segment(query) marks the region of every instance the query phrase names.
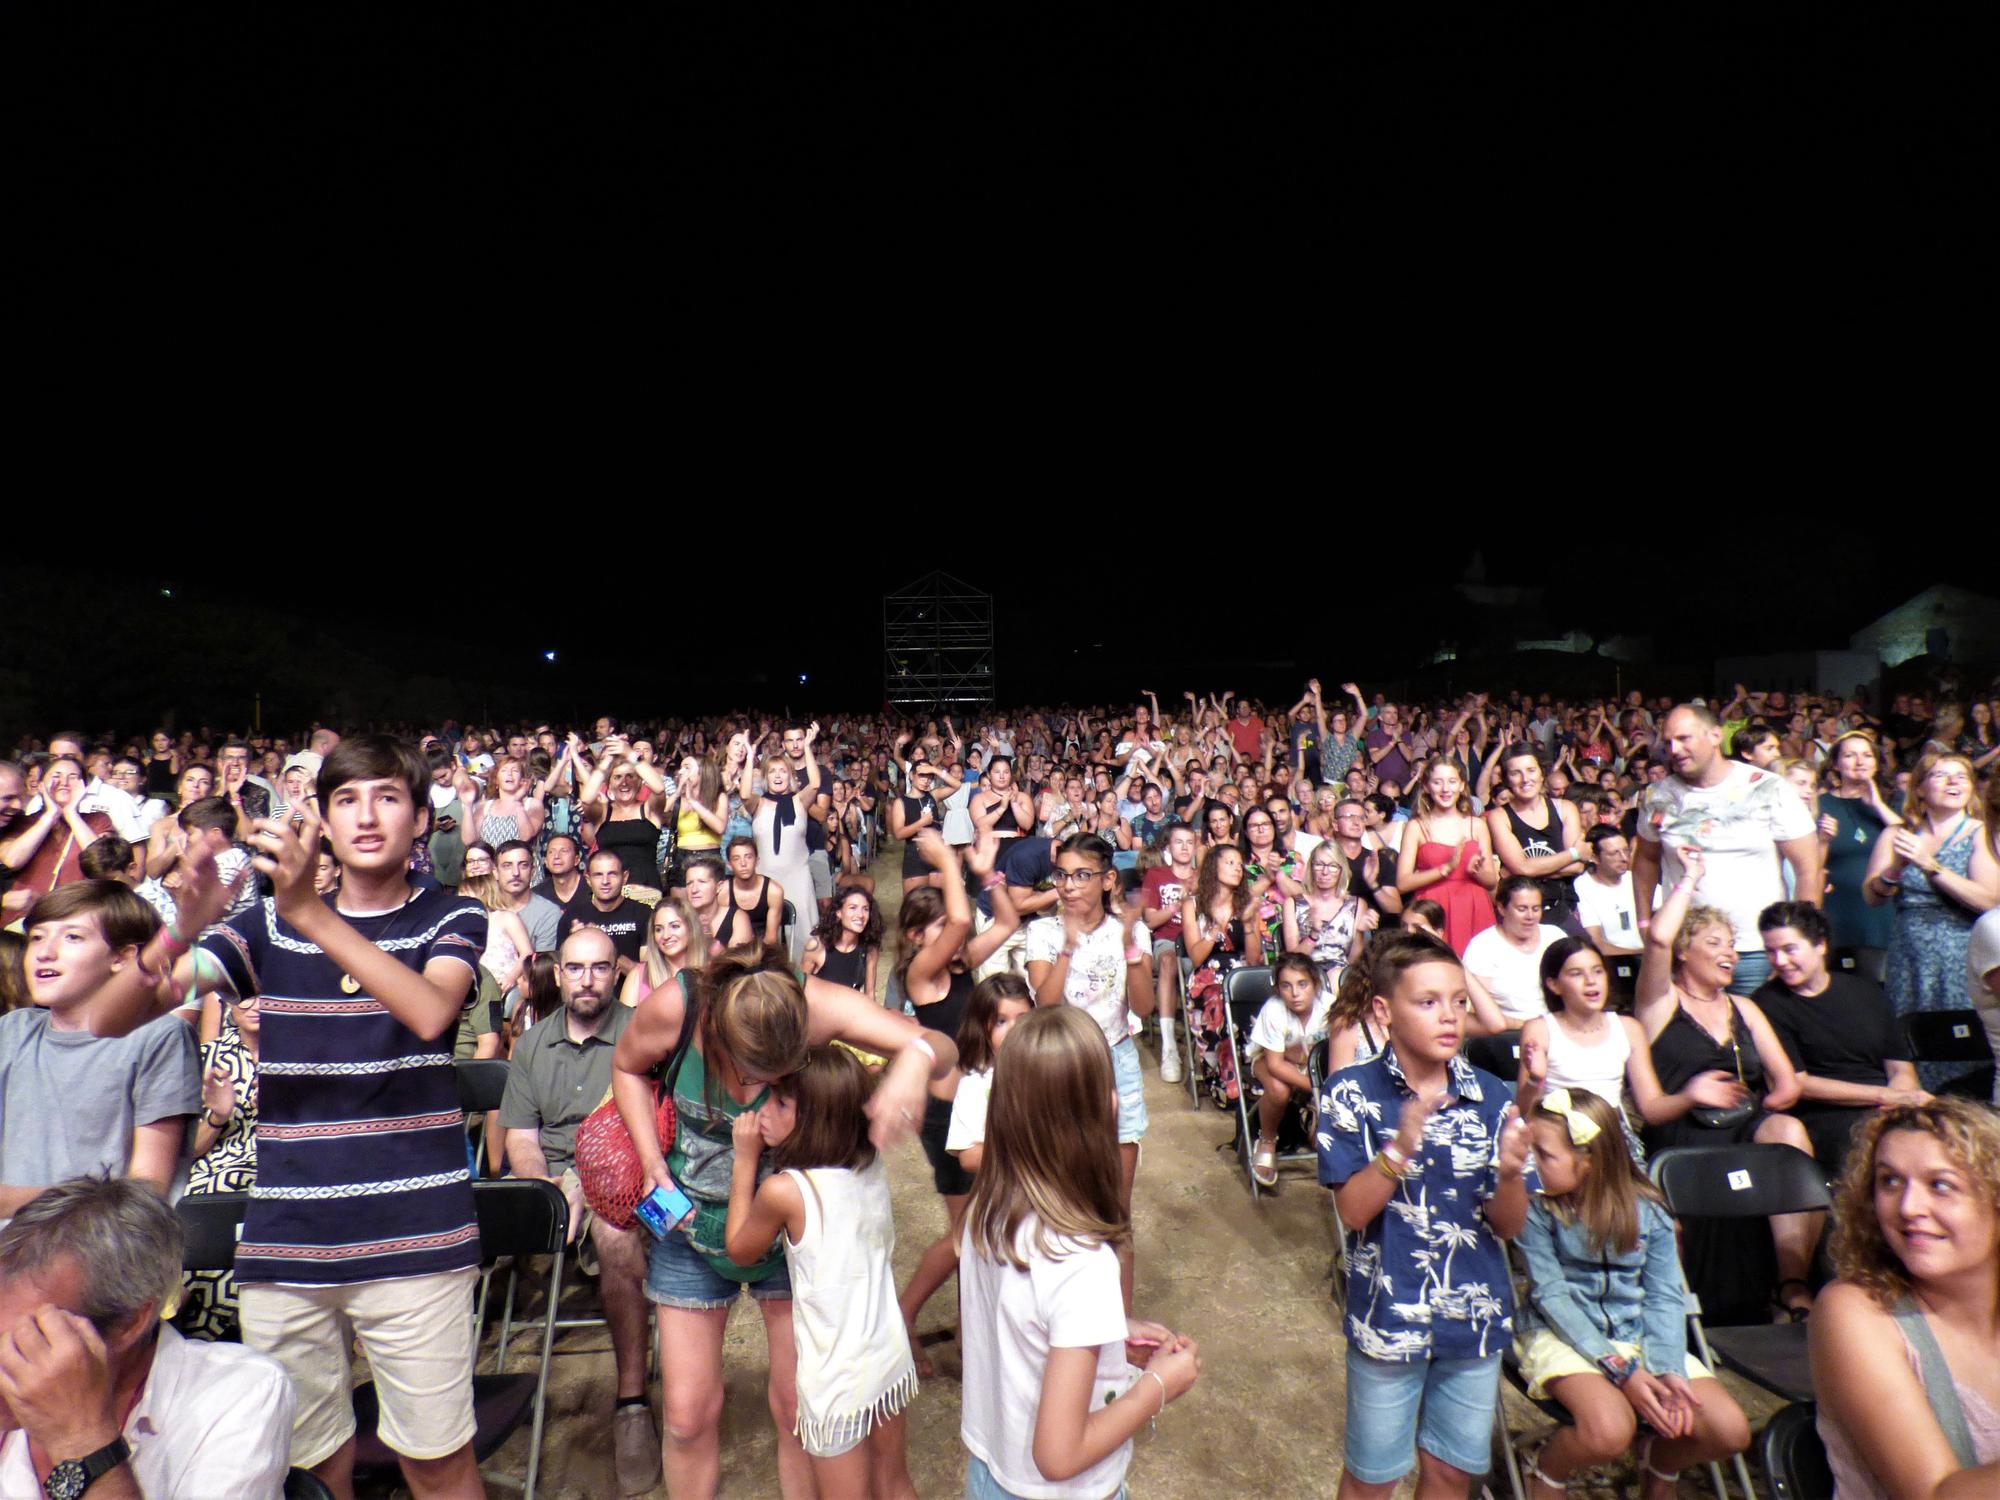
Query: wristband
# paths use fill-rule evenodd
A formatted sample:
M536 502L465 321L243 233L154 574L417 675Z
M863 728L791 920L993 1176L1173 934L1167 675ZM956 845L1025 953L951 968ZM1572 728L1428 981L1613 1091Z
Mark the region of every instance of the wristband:
M1617 1386L1622 1388L1636 1371L1638 1367L1636 1361L1614 1351L1599 1358L1597 1364L1606 1376Z
M159 936L166 944L182 953L189 952L193 945L179 932L176 921L170 920L162 926Z
M1006 883L1005 875L997 871L992 871L985 876L982 882L982 889L991 890Z
M934 1067L938 1059L933 1046L920 1033L908 1043L909 1048L922 1051L930 1060Z
M1129 964L1146 962L1151 957L1146 949L1137 945L1127 946L1125 953L1125 961Z
M1412 1158L1404 1153L1392 1139L1381 1147L1381 1154L1387 1158L1400 1169L1407 1170L1412 1164Z
M1394 1183L1401 1184L1404 1179L1404 1173L1392 1165L1385 1153L1378 1153L1372 1161L1372 1165Z

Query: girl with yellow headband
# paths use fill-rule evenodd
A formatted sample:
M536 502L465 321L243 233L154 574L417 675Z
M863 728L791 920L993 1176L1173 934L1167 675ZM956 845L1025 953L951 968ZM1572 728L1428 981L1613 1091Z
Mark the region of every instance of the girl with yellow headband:
M1516 1346L1531 1398L1554 1398L1572 1413L1574 1423L1561 1427L1530 1464L1534 1500L1558 1500L1577 1469L1608 1462L1632 1446L1642 1421L1651 1429L1639 1456L1645 1500L1670 1500L1681 1468L1721 1460L1749 1445L1745 1416L1710 1372L1689 1354L1674 1225L1656 1192L1634 1167L1617 1110L1596 1094L1557 1087L1544 1094L1528 1118L1541 1185L1518 1241L1528 1265L1530 1292L1520 1314Z

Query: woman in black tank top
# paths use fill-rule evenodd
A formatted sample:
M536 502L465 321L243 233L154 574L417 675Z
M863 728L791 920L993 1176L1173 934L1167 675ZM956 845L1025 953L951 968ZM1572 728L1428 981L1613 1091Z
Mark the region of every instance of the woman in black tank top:
M649 810L652 793L637 764L607 743L604 758L586 781L580 801L586 832L597 848L616 852L631 882L653 889L661 888L658 852L660 825Z
M807 972L875 998L875 965L882 934L882 921L869 891L851 887L834 903L809 940L803 962ZM934 1025L920 1013L925 1025L942 1032L946 1028Z
M1579 932L1574 877L1584 869L1579 857L1582 834L1573 811L1547 793L1539 755L1530 747L1516 744L1502 753L1500 766L1509 796L1507 803L1488 812L1487 819L1495 851L1507 873L1533 877L1542 891L1545 921L1575 935ZM1538 809L1545 823L1538 828L1521 816L1521 809Z
M994 923L974 936L974 909L953 853L937 834L927 832L917 845L942 878L942 886L919 885L905 893L901 910L897 977L922 1026L954 1035L974 986L973 971L999 951L1020 923L1004 880L993 874L998 842L989 832L980 836L967 853L968 870L990 891ZM949 1222L945 1233L926 1249L900 1299L919 1375L931 1366L916 1337L916 1320L927 1299L956 1271L957 1239L973 1178L945 1148L957 1075L943 1083L933 1085L919 1134L933 1171L934 1187L945 1199Z

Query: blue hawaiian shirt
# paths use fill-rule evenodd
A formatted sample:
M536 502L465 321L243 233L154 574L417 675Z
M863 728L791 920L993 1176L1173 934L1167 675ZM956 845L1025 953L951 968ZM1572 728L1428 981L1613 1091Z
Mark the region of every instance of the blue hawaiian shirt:
M1511 1109L1510 1092L1502 1081L1455 1056L1450 1066L1450 1096L1428 1119L1414 1172L1397 1187L1380 1215L1363 1230L1347 1234L1347 1334L1352 1347L1366 1356L1389 1361L1496 1358L1512 1336L1514 1300L1503 1244L1485 1222L1481 1206L1497 1190L1500 1134ZM1317 1140L1320 1182L1334 1189L1366 1169L1383 1145L1395 1137L1404 1102L1413 1095L1391 1047L1372 1060L1341 1070L1327 1080L1321 1096ZM1531 1156L1525 1172L1530 1193L1537 1187Z

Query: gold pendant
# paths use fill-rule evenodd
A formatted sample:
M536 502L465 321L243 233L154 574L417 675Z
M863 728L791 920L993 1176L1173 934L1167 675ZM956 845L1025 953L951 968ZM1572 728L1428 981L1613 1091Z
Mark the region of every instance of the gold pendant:
M343 992L351 995L357 993L361 987L358 981L351 975L343 974L340 984L340 988Z

